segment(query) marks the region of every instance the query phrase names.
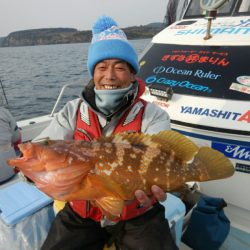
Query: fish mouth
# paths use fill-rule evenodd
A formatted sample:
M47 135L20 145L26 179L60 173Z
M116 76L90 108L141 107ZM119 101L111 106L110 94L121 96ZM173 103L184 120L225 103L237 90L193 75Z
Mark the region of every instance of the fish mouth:
M32 153L33 151L31 146L30 148L30 145L23 144L19 144L18 147L20 149L21 155L18 157L12 158L7 160L8 165L15 167L19 167L21 163L22 164L25 163L28 159L32 157L33 158L34 158Z
M27 161L25 160L28 159L24 157L20 157L18 158L12 158L7 160L7 164L10 166L14 167L18 167L20 163L21 164Z
M35 153L36 153L34 149L34 148L31 143L24 143L26 144L22 144L18 145L19 148L22 154L23 155L19 158L22 159L26 159L31 157L33 158Z

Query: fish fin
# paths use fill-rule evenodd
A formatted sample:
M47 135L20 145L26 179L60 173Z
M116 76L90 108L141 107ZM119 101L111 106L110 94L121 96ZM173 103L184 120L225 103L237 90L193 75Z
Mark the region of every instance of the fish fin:
M161 145L161 148L164 152L164 148L173 150L174 151L176 156L182 160L184 161L188 161L192 160L196 153L198 152L199 148L189 139L185 136L181 134L178 132L171 130L164 130L166 131L162 131L157 134L152 135L152 140L157 143Z
M81 182L79 189L75 191L61 197L60 198L67 201L76 200L90 200L92 204L100 208L104 215L106 215L109 219L113 220L118 217L119 217L122 211L124 204L124 202L118 193L120 189L118 185L110 180L108 180L104 177L92 174L90 174Z
M96 200L101 199L104 197L119 197L119 199L124 199L125 195L123 191L118 184L117 184L111 180L105 177L92 174L89 173L82 181L80 184L79 188L75 191L64 195L63 199L68 201L75 200L89 200L93 201Z
M124 196L123 192L124 191L120 188L121 187L111 180L107 178L102 176L94 175L89 174L87 178L90 186L91 185L96 191L96 195L98 192L98 196L97 194L95 199L92 201L103 213L108 219L113 220L121 215L122 209L123 211L124 201L122 200L122 196Z
M106 137L102 137L97 139L98 142L104 142L115 143L128 144L134 146L146 146L154 148L159 148L163 151L165 150L170 151L170 150L174 151L177 157L184 161L188 161L192 160L194 156L198 151L199 148L189 139L185 136L175 131L169 130L165 130L153 135L144 134L136 133L120 133Z
M100 137L96 139L95 140L99 142L119 143L122 144L136 145L143 144L144 146L147 145L147 139L150 138L150 135L143 134L139 133L132 133L120 132L120 133L109 135L111 136L104 137Z
M87 177L88 181L92 187L99 190L100 194L98 198L105 197L112 197L114 196L124 200L127 197L122 188L115 182L111 179L107 177L94 174L89 174Z
M229 177L233 175L235 171L232 162L222 153L209 147L201 147L199 151L197 155L196 155L192 164L190 165L200 164L200 163L206 167L208 175L201 175L201 177L200 181L203 181L220 179Z
M106 196L108 197L103 197L95 201L95 205L98 206L103 213L108 219L113 220L120 216L122 212L124 205L124 201L117 197L113 196Z

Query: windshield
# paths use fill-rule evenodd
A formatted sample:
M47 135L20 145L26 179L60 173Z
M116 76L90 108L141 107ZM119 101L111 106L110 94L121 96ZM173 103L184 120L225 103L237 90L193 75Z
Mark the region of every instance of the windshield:
M200 96L237 100L250 100L250 69L249 65L250 51L250 46L209 46L158 44L154 44L142 58L140 62L141 67L139 76L145 81L147 85L154 84L162 84L173 88L174 93L189 95Z
M239 11L238 9L239 14L244 13L250 14L250 0L243 0L239 5Z
M228 0L224 5L217 10L217 16L230 16L244 14L250 14L250 0L244 0L240 1L234 0ZM189 4L186 12L184 16L184 19L192 18L203 17L207 14L206 13L200 6L200 0L191 0Z

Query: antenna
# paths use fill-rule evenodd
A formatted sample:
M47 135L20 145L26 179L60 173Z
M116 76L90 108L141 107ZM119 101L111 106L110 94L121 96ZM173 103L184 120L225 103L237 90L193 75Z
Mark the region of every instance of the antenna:
M201 8L205 10L206 12L206 17L205 17L208 21L207 26L207 30L206 35L204 38L204 40L207 40L211 38L212 37L211 32L210 34L211 28L212 20L216 18L217 10L219 8L229 0L200 0L200 4Z

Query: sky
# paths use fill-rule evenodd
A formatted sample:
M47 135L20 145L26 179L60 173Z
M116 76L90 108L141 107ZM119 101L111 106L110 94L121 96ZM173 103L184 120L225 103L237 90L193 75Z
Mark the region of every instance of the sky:
M152 22L163 22L167 4L167 0L0 0L0 37L6 36L12 32L21 30L43 28L55 28L60 27L75 28L78 30L90 30L93 24L100 15L109 15L116 21L121 28L138 25L145 25Z

